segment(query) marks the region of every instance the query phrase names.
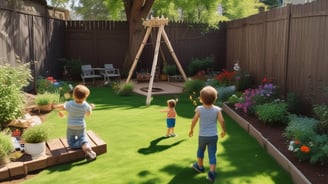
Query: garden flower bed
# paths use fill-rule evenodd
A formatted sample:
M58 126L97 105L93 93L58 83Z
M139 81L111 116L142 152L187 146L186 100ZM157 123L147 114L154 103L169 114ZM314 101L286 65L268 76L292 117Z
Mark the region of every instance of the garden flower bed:
M313 165L308 162L300 162L291 151L288 150L289 141L285 137L281 136L284 131L285 127L272 127L266 126L263 122L259 121L256 117L251 117L240 111L236 111L232 108L225 104L223 106L224 111L243 127L247 131L258 141L260 145L264 147L277 161L281 165L292 175L294 181L299 184L302 183L323 183L323 181L328 181L328 166Z

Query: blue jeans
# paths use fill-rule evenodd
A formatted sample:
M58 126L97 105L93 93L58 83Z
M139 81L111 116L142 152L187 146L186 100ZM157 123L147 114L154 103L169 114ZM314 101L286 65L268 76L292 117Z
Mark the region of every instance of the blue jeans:
M208 155L210 164L216 164L216 154L217 148L218 136L204 137L206 136L199 136L199 141L197 153L197 157L203 159L204 157L204 153L206 149L206 145L208 150Z
M77 129L72 129L68 128L67 131L67 142L70 147L70 148L77 149L81 148L83 144L88 144L88 139L87 141L86 133L85 129L81 129L75 130Z

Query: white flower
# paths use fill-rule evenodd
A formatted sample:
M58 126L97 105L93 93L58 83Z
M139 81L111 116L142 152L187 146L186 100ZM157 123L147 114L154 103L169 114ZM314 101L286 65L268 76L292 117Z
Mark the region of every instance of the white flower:
M288 149L289 151L293 151L294 150L294 146L292 145L294 145L294 141L290 141L290 143Z
M238 63L235 63L233 69L235 71L239 71L240 69L240 67Z

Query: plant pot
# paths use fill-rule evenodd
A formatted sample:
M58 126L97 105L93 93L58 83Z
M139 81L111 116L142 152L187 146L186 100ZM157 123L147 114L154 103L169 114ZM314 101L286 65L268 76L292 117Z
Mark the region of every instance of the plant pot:
M49 104L45 105L38 105L38 107L40 111L40 112L44 113L48 113L48 112L52 111L53 107L53 105L52 104Z
M10 162L10 160L8 156L2 156L4 157L0 157L0 166L3 165L4 165Z
M45 142L40 142L42 143L25 143L24 145L24 149L25 153L29 154L30 156L31 154L32 159L36 159L40 157L45 155Z
M168 80L168 76L165 74L161 74L160 76L160 80L163 81L167 81Z

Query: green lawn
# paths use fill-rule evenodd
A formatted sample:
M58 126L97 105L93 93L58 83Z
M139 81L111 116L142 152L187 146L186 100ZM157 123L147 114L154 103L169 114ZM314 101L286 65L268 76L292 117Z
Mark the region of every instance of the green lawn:
M206 179L206 173L197 174L191 169L191 165L196 159L197 138L198 134L191 138L188 137L188 133L194 111L194 108L186 95L170 95L154 96L150 106L145 105L146 96L135 95L126 97L117 96L110 88L91 88L91 94L88 101L97 105L93 115L87 118L87 129L92 130L107 143L107 153L98 156L96 161L88 163L81 161L47 168L38 175L23 183L34 183L32 184L51 182L51 184L60 183L86 183L153 184L169 183L174 184L190 184L211 183ZM218 175L215 183L222 184L283 184L293 183L290 176L273 158L268 155L260 145L230 118L224 114L228 133L225 138L219 140L219 149L217 155L218 160L217 171ZM165 113L158 112L166 107L166 100L172 97L179 98L176 109L178 114L175 131L178 136L173 138L163 138L166 132ZM66 119L58 117L55 111L46 117L46 122L53 131L52 138L65 136ZM208 170L207 153L205 163L206 172Z

